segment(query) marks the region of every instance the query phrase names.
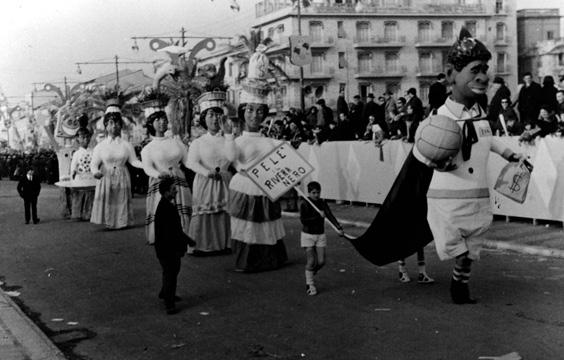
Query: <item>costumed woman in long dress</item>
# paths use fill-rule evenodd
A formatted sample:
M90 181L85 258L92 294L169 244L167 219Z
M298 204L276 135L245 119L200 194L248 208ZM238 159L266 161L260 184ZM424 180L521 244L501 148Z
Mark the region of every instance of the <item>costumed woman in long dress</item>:
M132 196L130 175L126 165L127 161L134 167L141 168L143 164L136 158L133 146L128 142L122 139L120 135L123 124L118 101L109 101L103 121L108 136L94 148L90 168L97 180L91 218L90 222L97 224L105 224L107 228L118 229L133 225L134 221L131 200Z
M238 173L234 175L230 183L230 191L229 210L231 217L231 225L236 271L247 272L263 271L279 268L287 261L287 254L283 239L285 232L281 218L281 208L279 202L272 202L245 173L247 168L277 146L280 142L263 136L260 131L260 125L268 114L267 95L270 89L266 79L268 60L265 54L266 47L261 43L250 59L248 77L243 85L243 90L241 97L240 114L244 113L245 130L242 135L235 139L229 125L224 126L226 141L226 148L228 160L232 161Z
M201 116L200 123L207 128L207 133L193 141L190 147L188 155L188 166L196 173L193 185L193 208L192 221L188 235L197 242L193 255L217 253L231 253L231 239L230 218L227 209L229 194L228 184L231 178L228 168L230 164L225 155L225 138L219 134L220 128L220 121L224 115L224 106L226 97L226 93L222 91L213 91L202 94L198 99Z
M164 109L168 101L164 94L153 91L141 99L147 119L146 126L152 140L140 151L144 170L149 178L149 182L146 200L146 217L145 224L146 240L148 244L153 244L155 240L155 234L154 223L156 210L161 197L159 190L159 184L162 179L168 177L173 177L177 191L175 199L176 206L184 233L188 234L192 209L192 195L183 171L180 167L181 163L187 166L188 154L186 146L177 138L164 135L168 128L168 119Z

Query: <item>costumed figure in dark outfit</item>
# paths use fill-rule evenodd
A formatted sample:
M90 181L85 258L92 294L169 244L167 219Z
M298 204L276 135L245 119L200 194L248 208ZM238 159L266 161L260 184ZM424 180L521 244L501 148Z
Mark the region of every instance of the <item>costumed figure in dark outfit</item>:
M486 172L489 152L493 151L510 161L519 161L522 157L504 146L498 139L493 137L484 111L477 103L477 99L485 93L488 87L487 64L492 55L482 43L474 38L463 28L457 41L451 48L448 55L448 78L453 90L450 98L438 109L437 113L455 121L463 130L462 149L455 157L439 163L435 163L424 157L415 146L407 158L379 212L366 233L352 242L359 252L374 264L383 265L411 255L434 238L439 257L444 260L452 258L456 259L451 286L452 301L458 304L476 303L470 296L468 284L472 261L478 258L480 248L476 238L485 232L492 220ZM403 221L406 217L413 220L408 228ZM433 169L440 170L433 173Z
M168 177L161 180L158 185L159 191L161 195L155 214L154 229L155 229L154 242L155 251L160 264L162 268L162 286L159 294L159 298L164 300L166 308L167 314L173 314L177 312L175 302L181 299L176 295L177 279L181 264L181 259L187 251L187 246L195 246L195 242L189 238L183 230L179 214L176 208L175 199L177 191L176 180L172 177Z

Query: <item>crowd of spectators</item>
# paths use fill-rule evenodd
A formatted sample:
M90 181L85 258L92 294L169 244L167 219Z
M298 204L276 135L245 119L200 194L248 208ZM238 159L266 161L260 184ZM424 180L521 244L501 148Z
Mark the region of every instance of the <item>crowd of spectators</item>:
M35 175L43 182L53 184L59 180L57 155L54 151L44 149L29 151L14 150L4 146L0 151L0 178L4 178L12 180L19 180L25 174L28 169L34 169Z
M427 104L423 104L415 88L408 89L403 96L396 97L390 90L377 97L370 92L363 103L361 96L355 95L348 104L343 93L339 94L335 111L327 106L325 99L319 99L316 104L302 113L299 109L292 108L281 117L270 117L263 123L262 133L270 137L288 141L296 148L300 143L319 144L325 141L347 141L360 140L381 142L386 139L413 142L416 129L421 121L430 114L434 113L445 101L449 93L445 74L441 73L430 87ZM527 73L523 78L523 82L513 94L501 77L494 77L492 84L492 95L488 102L487 96L480 100L480 105L486 110L493 134L500 136L520 136L526 141L551 134L564 135L564 89L558 89L552 76L545 76L541 85L534 81L531 74ZM559 81L564 85L564 76Z

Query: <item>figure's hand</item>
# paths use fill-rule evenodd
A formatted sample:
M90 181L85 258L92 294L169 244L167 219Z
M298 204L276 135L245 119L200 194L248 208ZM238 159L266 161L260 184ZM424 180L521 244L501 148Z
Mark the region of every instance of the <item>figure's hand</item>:
M215 179L216 173L214 170L210 170L207 175L207 177L211 179Z
M344 232L342 228L340 230L339 228L337 232L340 237L343 237L344 236Z
M99 172L97 174L96 172L93 176L95 177L93 178L100 179L104 176L103 173Z
M521 153L513 153L508 159L509 162L516 162L523 161L527 159L527 156Z
M441 162L436 163L432 163L431 166L432 167L436 170L442 172L446 172L455 170L458 166L453 162L455 160L451 157L449 157L449 158Z

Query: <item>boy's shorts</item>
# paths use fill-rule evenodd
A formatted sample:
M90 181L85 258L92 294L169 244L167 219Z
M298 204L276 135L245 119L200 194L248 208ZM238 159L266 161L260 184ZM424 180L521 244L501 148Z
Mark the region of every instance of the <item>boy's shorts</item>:
M302 232L301 233L301 237L300 239L301 247L326 247L327 242L325 234L310 234Z

